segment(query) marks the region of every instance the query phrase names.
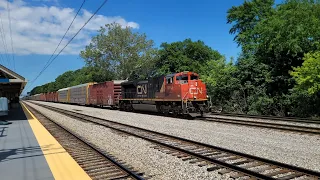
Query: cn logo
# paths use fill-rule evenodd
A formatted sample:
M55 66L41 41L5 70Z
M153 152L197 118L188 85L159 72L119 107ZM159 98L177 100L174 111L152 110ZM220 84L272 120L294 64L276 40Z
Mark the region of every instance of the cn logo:
M203 92L202 88L192 87L193 88L189 88L189 93L192 94L203 94Z
M144 85L138 85L137 88L137 93L138 95L147 94L147 84L142 84Z

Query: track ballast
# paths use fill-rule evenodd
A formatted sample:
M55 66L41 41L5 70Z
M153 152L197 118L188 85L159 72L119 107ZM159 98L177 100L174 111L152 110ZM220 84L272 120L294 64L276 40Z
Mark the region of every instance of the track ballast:
M60 125L56 123L48 117L32 107L24 103L28 108L37 118L40 122L61 145L71 156L89 176L93 179L135 179L140 180L144 179L142 173L138 173L122 165L122 162L118 160L114 157L110 155L106 152L104 152L82 138Z
M273 116L261 115L252 115L244 114L226 113L212 113L210 114L220 116L237 117L249 118L256 119L260 119L276 121L291 122L299 123L314 124L320 124L320 119L316 120L318 119L303 118L293 117Z
M235 119L219 117L206 117L204 118L198 118L198 120L201 120L211 122L227 123L230 124L248 126L262 128L274 129L288 132L292 132L304 134L315 135L320 135L320 128L318 127L303 126L299 125L284 124L269 122L265 122L239 119Z
M196 163L200 166L206 166L208 171L217 171L221 174L227 174L233 178L273 179L292 179L296 178L303 179L319 179L320 173L306 169L278 162L230 150L214 146L193 141L186 139L165 134L112 121L79 113L58 108L41 104L33 103L38 105L70 117L84 121L88 121L126 134L141 138L151 142L155 144L154 148L182 159L191 163Z

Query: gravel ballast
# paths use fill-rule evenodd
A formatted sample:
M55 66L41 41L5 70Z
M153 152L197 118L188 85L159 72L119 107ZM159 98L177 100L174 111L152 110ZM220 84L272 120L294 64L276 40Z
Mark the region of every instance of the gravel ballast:
M311 127L320 128L320 124L316 124L300 122L281 121L275 120L263 119L255 118L251 118L239 117L231 116L215 115L211 115L208 117L217 118L221 118L235 120L244 121L242 120L253 122L257 122L274 123L284 125L294 125L306 127Z
M268 129L258 128L211 122L192 120L188 120L150 115L135 113L124 112L116 110L112 110L65 104L44 102L36 102L52 106L86 114L135 126L181 137L233 150L285 163L317 171L320 171L320 136L315 136L284 132Z
M161 152L153 148L154 144L136 137L129 136L116 132L104 127L85 122L79 121L33 104L26 102L26 104L38 110L45 115L51 118L56 122L88 140L92 143L133 167L140 172L143 172L152 179L204 179L230 179L226 176L222 176L215 172L208 172L205 167L199 167L195 164L191 164L176 157Z

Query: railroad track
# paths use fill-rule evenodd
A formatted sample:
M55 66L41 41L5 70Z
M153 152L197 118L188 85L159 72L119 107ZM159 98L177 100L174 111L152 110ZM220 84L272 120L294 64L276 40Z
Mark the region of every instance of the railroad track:
M320 179L320 172L318 172L270 160L218 147L202 143L153 131L124 124L108 120L58 108L32 102L32 103L62 114L72 118L90 122L96 124L130 135L141 138L154 143L153 148L157 149L165 153L170 154L190 163L195 163L199 166L206 166L208 171L216 171L221 174L228 175L232 178L237 179L237 178L244 179L277 179L281 180L294 179Z
M275 129L283 131L299 133L305 134L320 135L320 128L318 127L303 126L299 125L282 124L270 122L264 122L258 121L234 119L219 117L206 117L204 118L198 118L198 120L208 121L212 122L216 122L232 124L239 125L256 127L263 128Z
M28 108L38 119L41 123L50 133L54 137L55 137L62 146L71 156L84 170L92 179L127 179L135 179L140 180L144 179L142 173L138 173L130 169L133 167L128 168L122 165L122 163L114 157L104 152L77 135L56 123L49 118L30 106L24 103Z
M250 118L257 119L261 119L277 121L292 122L302 123L315 124L320 124L320 118L319 120L306 118L290 117L273 116L259 115L250 115L244 114L226 113L212 113L210 114L220 116L237 117Z

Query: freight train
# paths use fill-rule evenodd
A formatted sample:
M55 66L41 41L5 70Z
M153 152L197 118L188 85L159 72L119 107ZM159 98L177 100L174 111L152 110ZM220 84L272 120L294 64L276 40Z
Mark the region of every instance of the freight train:
M181 115L185 115L193 117L202 116L210 111L210 107L205 83L200 80L198 73L186 71L187 72L183 72L154 77L144 80L136 80L132 81L122 80L116 80L99 83L92 82L61 89L56 92L42 93L27 97L24 99L73 104L93 106L108 106L114 109L118 109L124 111L151 111L163 114L176 116Z

